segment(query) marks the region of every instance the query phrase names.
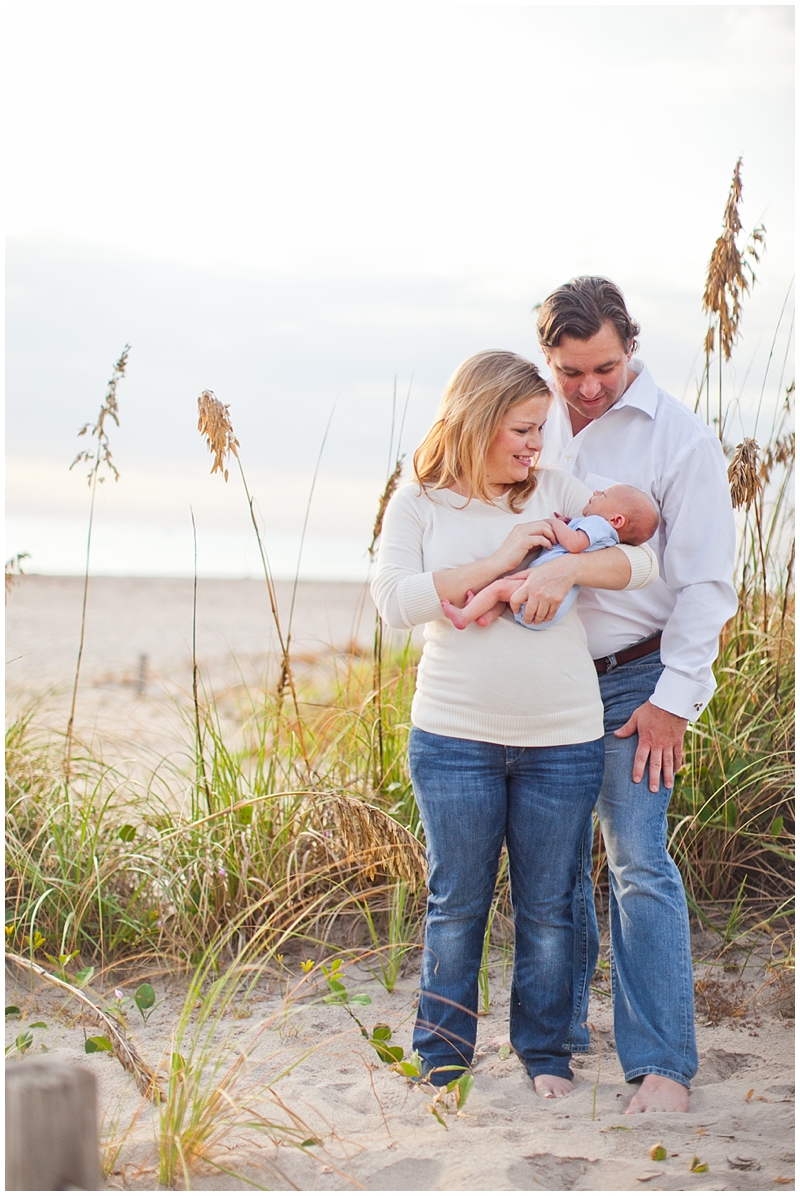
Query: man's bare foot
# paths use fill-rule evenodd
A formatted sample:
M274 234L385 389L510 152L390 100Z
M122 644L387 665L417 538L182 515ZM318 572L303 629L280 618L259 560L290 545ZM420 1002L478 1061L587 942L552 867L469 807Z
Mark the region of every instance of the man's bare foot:
M557 1099L569 1095L574 1089L574 1082L563 1077L544 1074L539 1074L534 1079L534 1089L539 1096L545 1099Z
M464 630L469 624L463 617L462 611L446 599L443 599L441 604L444 613L457 629Z
M670 1078L650 1073L644 1077L637 1093L631 1101L626 1111L626 1114L648 1112L676 1112L685 1113L689 1111L690 1096L688 1088Z

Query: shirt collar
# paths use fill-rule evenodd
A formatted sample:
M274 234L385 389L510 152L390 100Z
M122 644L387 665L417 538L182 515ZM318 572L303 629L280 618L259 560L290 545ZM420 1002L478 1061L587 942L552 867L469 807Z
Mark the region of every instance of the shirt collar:
M652 418L656 416L658 389L646 365L636 357L630 361L630 368L637 376L611 410L624 407L633 407L639 409Z

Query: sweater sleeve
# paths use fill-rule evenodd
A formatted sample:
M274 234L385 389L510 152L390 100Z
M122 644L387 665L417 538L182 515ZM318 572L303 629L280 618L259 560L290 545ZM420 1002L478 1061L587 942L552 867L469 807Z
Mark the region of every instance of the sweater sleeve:
M381 617L392 628L408 629L443 617L441 604L433 579L433 573L424 569L425 505L428 499L418 493L418 487L412 484L404 487L394 495L386 509L381 534L376 575L371 584L371 594Z
M659 570L657 557L647 544L638 546L619 544L618 548L628 557L631 569L631 577L624 589L629 590L644 589L659 578Z

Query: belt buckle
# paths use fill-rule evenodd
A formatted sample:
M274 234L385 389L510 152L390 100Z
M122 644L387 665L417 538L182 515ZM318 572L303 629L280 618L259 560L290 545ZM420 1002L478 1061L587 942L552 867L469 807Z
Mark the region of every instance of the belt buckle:
M606 662L606 673L610 672L618 667L616 655L612 654L605 658Z

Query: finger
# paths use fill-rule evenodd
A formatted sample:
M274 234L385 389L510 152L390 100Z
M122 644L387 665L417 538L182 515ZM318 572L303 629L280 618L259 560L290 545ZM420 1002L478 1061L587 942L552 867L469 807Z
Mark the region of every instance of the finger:
M674 785L674 775L673 754L669 749L665 749L662 758L662 769L664 786L671 789Z
M615 736L621 738L629 737L636 732L637 726L636 720L633 716L621 727L613 732Z
M651 792L656 793L660 790L663 755L661 749L653 748L650 753L649 780L649 787Z
M636 751L632 773L633 782L637 784L641 782L644 776L647 760L650 753L649 748L640 740Z

